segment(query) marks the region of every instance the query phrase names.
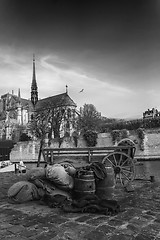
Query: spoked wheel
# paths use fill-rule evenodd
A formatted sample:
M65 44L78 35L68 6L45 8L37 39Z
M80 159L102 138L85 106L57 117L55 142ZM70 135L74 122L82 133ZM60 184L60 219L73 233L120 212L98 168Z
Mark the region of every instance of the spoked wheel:
M109 166L113 167L114 170L116 183L120 182L123 186L127 185L128 184L134 180L135 176L135 166L134 162L132 158L126 154L122 152L115 152L108 154L102 161L102 162L105 166Z

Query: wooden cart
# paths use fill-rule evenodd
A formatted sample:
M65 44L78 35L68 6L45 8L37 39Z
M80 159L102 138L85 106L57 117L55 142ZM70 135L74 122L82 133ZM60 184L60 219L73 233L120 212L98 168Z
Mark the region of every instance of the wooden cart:
M45 160L47 164L52 164L57 163L56 159L61 156L61 160L58 162L64 162L69 164L70 163L66 159L76 158L78 156L82 158L86 158L86 156L88 160L88 164L93 163L91 162L99 161L103 163L106 167L111 166L114 170L115 177L116 183L120 182L123 186L133 181L135 177L135 165L136 161L134 159L135 152L136 148L134 143L131 141L127 139L123 139L123 140L119 142L117 146L107 147L97 147L75 148L50 148L48 147L43 149L43 153L44 159Z

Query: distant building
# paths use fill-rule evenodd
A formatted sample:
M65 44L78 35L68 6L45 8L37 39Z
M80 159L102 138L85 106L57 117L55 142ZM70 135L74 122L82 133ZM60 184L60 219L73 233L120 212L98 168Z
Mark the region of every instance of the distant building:
M157 109L153 108L151 109L149 109L143 113L143 119L153 119L157 117L160 117L160 113Z
M22 126L26 132L30 123L33 119L34 112L46 110L48 108L53 108L58 111L59 109L65 111L63 115L64 116L61 122L60 131L61 129L61 136L63 136L67 133L70 136L74 130L74 126L76 114L76 105L74 101L70 97L68 94L68 88L66 85L66 92L58 95L53 96L38 100L38 89L36 80L35 65L35 59L33 56L33 74L31 88L31 100L25 99L21 97L20 89L18 89L18 93L16 96L12 90L12 93L7 93L1 96L0 105L0 138L7 139L12 139L17 126Z

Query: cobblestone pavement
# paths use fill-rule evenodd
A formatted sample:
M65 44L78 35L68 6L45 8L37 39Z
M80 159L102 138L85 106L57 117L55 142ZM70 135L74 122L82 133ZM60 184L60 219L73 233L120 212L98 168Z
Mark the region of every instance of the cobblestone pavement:
M12 184L25 178L25 175L18 176L13 173L0 173L0 239L3 240L60 240L107 240L105 239L114 240L150 240L154 239L156 240L160 239L160 183L156 182L152 183L148 181L133 181L134 192L127 193L119 186L116 187L115 194L115 198L119 203L121 207L121 212L113 216L94 214L64 213L62 210L41 205L37 202L30 202L23 204L9 204L7 201L7 193L8 189Z

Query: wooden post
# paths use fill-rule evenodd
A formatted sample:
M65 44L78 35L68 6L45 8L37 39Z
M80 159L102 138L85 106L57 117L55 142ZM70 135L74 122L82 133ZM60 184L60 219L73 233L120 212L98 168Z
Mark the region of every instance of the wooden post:
M91 161L91 157L90 150L88 150L88 158L89 164Z

